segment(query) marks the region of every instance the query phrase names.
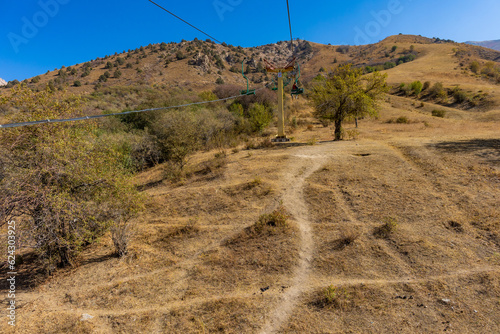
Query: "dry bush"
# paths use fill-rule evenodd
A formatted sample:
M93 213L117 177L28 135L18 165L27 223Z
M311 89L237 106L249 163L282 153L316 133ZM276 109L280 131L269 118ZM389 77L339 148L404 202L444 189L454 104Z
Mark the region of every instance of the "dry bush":
M264 214L260 216L258 221L246 232L259 235L264 233L269 234L274 234L280 231L286 230L288 226L287 220L291 217L289 214L284 207L285 206L280 205L277 209L272 212L268 214Z
M128 254L128 247L132 237L135 233L132 223L127 219L122 219L117 222L110 227L112 240L114 245L116 254L120 257L122 257Z
M383 225L375 229L374 234L376 237L383 238L387 238L394 233L394 232L397 228L398 225L396 219L391 217L387 217L384 219L385 223Z
M432 116L437 117L444 118L446 114L446 111L444 110L440 110L436 109L432 111Z
M353 244L359 237L361 233L353 228L344 228L340 233L340 238L336 240L335 240L333 248L337 250L342 250L346 247Z

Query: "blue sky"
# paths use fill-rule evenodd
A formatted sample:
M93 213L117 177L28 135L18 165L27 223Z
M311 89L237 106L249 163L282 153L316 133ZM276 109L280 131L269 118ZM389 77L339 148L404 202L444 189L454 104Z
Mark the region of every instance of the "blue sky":
M68 66L152 43L197 39L207 39L204 35L171 16L146 0L85 0L23 0L23 1L2 1L0 14L0 77L8 81L15 79L22 80L62 66ZM317 0L307 1L289 0L291 9L293 36L319 43L346 44L365 44L379 41L388 36L400 33L452 39L456 41L500 39L500 27L498 20L500 1L496 0L370 0ZM178 1L155 0L161 5L218 39L227 43L246 47L271 43L289 39L288 21L285 0L224 0Z

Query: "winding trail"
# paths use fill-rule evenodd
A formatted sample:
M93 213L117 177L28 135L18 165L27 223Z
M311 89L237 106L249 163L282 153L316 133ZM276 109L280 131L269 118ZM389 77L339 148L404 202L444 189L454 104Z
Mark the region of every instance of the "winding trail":
M309 280L310 266L314 252L314 248L313 235L309 217L308 209L303 194L303 190L306 179L325 164L327 160L326 150L331 146L323 145L318 145L299 149L292 155L293 159L283 176L283 191L282 200L285 207L295 220L299 228L301 236L301 243L299 249L299 260L294 272L291 285L281 297L275 310L271 314L266 323L261 330L261 334L275 333L279 330L282 324L287 321L297 303L298 298L307 286Z

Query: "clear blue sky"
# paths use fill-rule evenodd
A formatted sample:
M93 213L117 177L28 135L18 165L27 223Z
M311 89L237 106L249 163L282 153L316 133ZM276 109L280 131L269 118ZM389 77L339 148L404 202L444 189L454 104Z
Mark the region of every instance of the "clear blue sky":
M204 35L171 16L146 0L85 0L24 0L20 1L2 1L0 12L0 77L8 81L15 79L22 80L62 66L68 66L152 43L188 40L196 38L205 39ZM500 1L496 0L343 0L318 0L306 1L290 0L293 36L323 44L365 44L379 41L390 35L401 33L443 38L458 41L500 39L500 26L498 22L500 11ZM288 21L285 0L226 0L178 1L156 0L159 4L220 40L230 44L248 47L289 39Z

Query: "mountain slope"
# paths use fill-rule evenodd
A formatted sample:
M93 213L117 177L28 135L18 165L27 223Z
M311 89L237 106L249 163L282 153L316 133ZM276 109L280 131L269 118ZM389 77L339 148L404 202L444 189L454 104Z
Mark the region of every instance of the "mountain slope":
M470 41L465 42L465 43L473 45L480 46L500 51L500 40L493 40L489 41L484 41L480 42Z

